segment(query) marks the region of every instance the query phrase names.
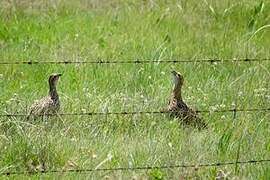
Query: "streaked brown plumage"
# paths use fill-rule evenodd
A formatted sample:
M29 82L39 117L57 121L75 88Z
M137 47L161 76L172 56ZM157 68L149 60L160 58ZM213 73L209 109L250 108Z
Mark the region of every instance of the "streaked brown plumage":
M62 74L55 74L57 73L50 75L49 80L49 91L48 96L44 97L43 98L39 100L34 102L30 108L30 110L28 118L31 116L45 116L49 114L55 114L59 111L60 107L60 103L58 94L56 88L57 83L59 78Z
M170 72L172 73L174 82L174 86L173 90L169 103L168 107L168 111L172 111L171 116L174 117L180 118L185 124L189 124L194 125L200 128L205 128L207 127L205 123L202 119L198 117L197 113L186 105L182 98L182 88L184 81L184 80L183 76L179 73L175 71Z

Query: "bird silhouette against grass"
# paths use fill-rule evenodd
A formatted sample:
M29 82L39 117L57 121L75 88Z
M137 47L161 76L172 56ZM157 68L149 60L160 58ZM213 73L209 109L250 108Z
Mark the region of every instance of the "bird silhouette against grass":
M171 112L170 115L172 117L179 118L183 124L186 124L195 126L199 128L200 129L205 128L207 127L206 123L202 120L194 110L187 106L187 104L183 101L182 94L182 89L184 81L184 80L183 76L179 73L175 71L172 71L173 81L174 86L173 88L173 92L172 92L167 111Z
M38 116L47 117L47 116L56 114L59 111L60 107L60 102L56 87L59 79L62 74L58 73L55 73L49 76L49 78L48 83L49 81L49 91L48 96L46 96L41 99L36 101L31 105L29 113L27 118L33 117L35 118Z

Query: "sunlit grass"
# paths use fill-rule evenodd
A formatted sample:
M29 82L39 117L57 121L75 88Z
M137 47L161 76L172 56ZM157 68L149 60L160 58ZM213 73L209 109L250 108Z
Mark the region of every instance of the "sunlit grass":
M160 1L113 1L109 3L94 1L55 1L49 4L39 1L31 3L25 0L12 4L8 1L1 1L0 36L0 61L60 61L64 60L77 61L93 61L99 59L122 61L140 59L154 60L214 58L269 58L270 28L260 28L269 25L269 3L259 3L248 0L237 2L228 0L220 1L171 1L167 3ZM196 164L210 162L236 161L238 155L240 160L269 158L270 147L269 128L270 112L237 112L236 117L231 113L203 113L199 115L209 124L209 129L202 131L189 127L184 127L174 120L165 115L85 116L62 116L63 123L57 117L49 118L47 122L37 122L30 124L23 118L0 117L0 172L15 171L38 171L45 167L47 169L107 168L168 165L185 163ZM82 112L158 111L166 108L172 87L170 73L172 69L181 72L185 79L183 94L185 100L193 109L204 110L243 108L265 108L270 106L269 82L270 78L270 62L240 63L233 63L125 64L99 65L22 65L0 66L0 113L27 113L27 109L34 100L46 95L48 90L47 79L52 72L63 72L58 88L61 101L61 112L71 113ZM258 165L228 166L213 168L200 168L141 171L129 171L58 174L48 174L31 176L35 178L87 178L98 179L163 178L167 179L194 178L213 179L221 169L232 177L250 179L266 179L270 177L269 165L257 164ZM19 179L27 176L12 176Z

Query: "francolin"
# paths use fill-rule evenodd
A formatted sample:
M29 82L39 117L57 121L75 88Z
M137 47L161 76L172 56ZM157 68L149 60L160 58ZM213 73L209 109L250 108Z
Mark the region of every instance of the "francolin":
M185 124L194 125L200 129L202 128L206 128L207 126L204 121L200 118L198 116L196 112L187 106L187 104L183 101L182 94L182 88L184 81L184 80L183 76L179 73L175 71L172 71L173 81L174 85L172 94L169 102L168 109L171 113L170 115L173 117L179 118Z
M30 108L30 112L29 113L28 118L31 116L35 117L38 116L46 116L55 114L59 111L60 107L60 103L59 98L56 87L59 79L62 74L56 73L55 73L49 76L49 91L48 96L46 96L41 99L34 102Z

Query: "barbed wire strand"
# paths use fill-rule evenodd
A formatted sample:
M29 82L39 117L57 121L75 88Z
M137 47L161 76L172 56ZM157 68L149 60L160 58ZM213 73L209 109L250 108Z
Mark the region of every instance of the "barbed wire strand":
M128 171L143 170L162 169L166 169L185 168L193 168L212 167L216 167L229 165L240 164L244 165L245 164L252 164L265 163L270 162L270 159L262 159L260 160L249 160L245 161L227 162L220 162L201 164L186 164L157 166L152 166L132 167L128 167L108 168L88 169L79 169L59 170L48 170L33 172L29 173L24 171L20 171L6 172L0 173L0 175L5 176L13 175L30 174L38 174L57 173L74 173L72 172L78 173L89 172L108 171Z
M0 65L21 65L23 64L28 65L47 64L140 64L159 63L214 63L233 62L257 62L270 61L270 58L238 58L224 59L219 58L215 59L196 59L178 60L180 59L172 60L171 59L165 60L141 60L137 59L131 60L101 60L101 59L89 61L31 61L33 60L25 61L4 61L0 62Z
M56 115L61 116L95 116L114 115L127 115L146 114L165 114L178 113L180 112L166 111L134 111L128 112L122 111L124 112L88 112L70 113L59 113ZM270 108L253 108L249 109L232 109L214 110L198 110L194 112L201 113L217 113L234 112L232 113L239 112L245 112L264 111L270 111ZM0 117L20 117L29 116L29 114L0 114ZM43 115L50 116L55 116L55 114L44 114L40 115L32 115L35 116L45 116Z

